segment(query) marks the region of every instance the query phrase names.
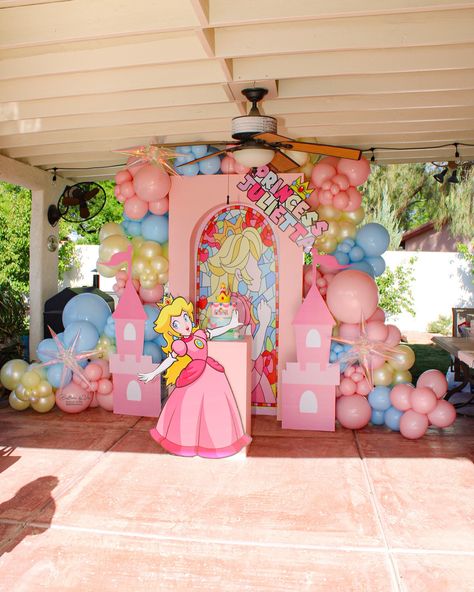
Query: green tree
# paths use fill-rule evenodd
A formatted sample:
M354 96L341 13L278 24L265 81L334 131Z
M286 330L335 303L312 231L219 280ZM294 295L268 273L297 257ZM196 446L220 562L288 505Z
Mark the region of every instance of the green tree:
M384 273L375 279L379 290L379 305L385 312L388 317L395 316L400 314L405 311L415 316L413 295L411 290L414 279L414 265L416 258L412 257L407 264L400 264L392 269L387 267Z

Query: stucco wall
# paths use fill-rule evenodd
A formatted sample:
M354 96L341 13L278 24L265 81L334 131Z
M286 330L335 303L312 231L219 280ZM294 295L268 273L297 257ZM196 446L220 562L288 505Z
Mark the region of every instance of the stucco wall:
M415 237L409 238L405 241L405 251L428 251L451 252L457 252L456 244L463 241L459 238L452 237L447 228L443 227L440 231L430 230Z

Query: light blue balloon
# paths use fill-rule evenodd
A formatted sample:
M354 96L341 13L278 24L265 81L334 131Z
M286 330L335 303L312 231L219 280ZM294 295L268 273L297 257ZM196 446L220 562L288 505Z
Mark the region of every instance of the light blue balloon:
M71 347L78 334L78 338L75 347L75 351L82 352L94 349L99 339L99 333L93 324L87 321L74 321L67 326L64 332L64 342L67 347Z
M353 269L361 271L365 273L366 273L372 277L374 277L374 273L373 269L370 264L369 264L365 261L358 261L360 262L351 263L349 269Z
M38 345L36 351L36 355L38 359L42 362L47 362L56 357L58 350L56 343L53 338L49 338L41 341Z
M115 340L116 338L115 320L113 319L112 315L110 315L107 320L106 326L105 326L104 330L104 334L108 337Z
M156 338L157 334L154 329L154 324L159 314L159 308L155 305L148 304L143 307L147 315L147 319L145 322L145 326L144 339L147 341L152 341Z
M180 154L188 154L192 152L192 147L190 146L180 146L175 148L175 151Z
M144 355L148 355L152 357L153 363L160 363L162 359L162 354L161 350L158 345L151 341L147 341L144 343L144 347L143 351Z
M400 422L402 415L403 417L404 412L395 408L395 407L391 406L390 408L385 411L384 418L384 422L387 427L393 431L400 431Z
M337 250L334 254L335 257L340 265L346 265L350 263L349 257L346 253L338 251Z
M191 146L191 151L194 156L194 158L200 158L208 154L208 146L206 145L197 145L195 146Z
M348 245L352 248L356 243L354 239L350 238L345 238L343 242Z
M352 345L348 344L344 344L343 346L344 352L350 351L352 349Z
M329 357L329 362L332 363L336 362L338 358L337 354L333 351L331 351Z
M391 388L384 386L376 386L369 394L368 401L372 409L379 411L385 411L391 407L390 394Z
M382 225L375 223L369 223L358 230L356 237L356 242L365 252L367 257L373 257L382 255L388 248L390 241L390 237L388 232Z
M351 248L349 253L349 257L352 263L353 262L357 262L363 260L365 256L365 253L362 248L356 245Z
M141 234L141 223L137 221L132 221L128 223L127 233L130 235L134 237L136 236L140 236Z
M123 220L120 225L122 225L121 226L125 232L126 233L128 233L128 230L130 222L129 220Z
M190 154L184 154L176 158L175 161L174 166L177 173L184 176L196 176L199 172L199 163L194 163L190 165L185 164L195 159L194 155L192 154L190 149Z
M103 332L107 319L111 312L109 306L102 297L92 293L82 293L72 298L66 305L62 315L63 324L66 329L70 323L77 321L87 321L93 324L100 335Z
M216 156L201 161L198 163L201 174L208 175L212 175L216 174L220 169L221 162L220 157Z
M370 257L366 258L366 260L371 266L373 268L374 274L377 277L383 274L385 270L386 266L385 260L381 256L377 256L375 257Z
M351 248L351 246L344 242L343 242L339 244L337 248L337 251L347 254L350 252Z
M142 235L145 240L149 240L161 243L164 243L168 241L168 218L164 216L149 215L141 224Z
M166 346L166 342L162 334L160 333L155 333L155 338L153 341L161 348Z
M336 343L333 348L334 352L337 354L343 352L343 345Z
M384 411L381 411L373 409L372 411L371 418L371 423L374 425L383 425L384 423L384 415L385 415Z
M63 364L61 363L59 364L55 364L48 367L46 373L48 382L55 388L59 388L61 385L61 378L63 370ZM71 369L67 368L65 373L63 382L62 387L70 383L72 379L72 374Z

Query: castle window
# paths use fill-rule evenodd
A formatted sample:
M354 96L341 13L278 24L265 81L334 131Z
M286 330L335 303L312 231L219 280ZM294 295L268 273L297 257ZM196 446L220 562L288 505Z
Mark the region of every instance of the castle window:
M129 341L135 341L136 339L136 331L135 327L131 322L127 323L124 329L124 340Z
M314 328L313 328L307 333L306 338L306 347L311 348L320 348L321 346L321 338L320 334L318 330Z
M127 400L132 401L140 401L142 397L141 389L139 383L136 381L131 381L128 385L127 390L126 397L127 395Z
M317 398L314 392L307 390L302 395L300 399L299 408L300 413L312 413L314 414L318 412L318 403Z

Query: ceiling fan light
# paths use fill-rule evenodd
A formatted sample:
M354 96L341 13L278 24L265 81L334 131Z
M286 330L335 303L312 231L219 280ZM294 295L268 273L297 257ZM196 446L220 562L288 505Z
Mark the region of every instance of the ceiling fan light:
M233 155L236 161L243 166L251 168L264 166L272 161L275 154L273 150L265 148L255 148L245 148L235 151Z

